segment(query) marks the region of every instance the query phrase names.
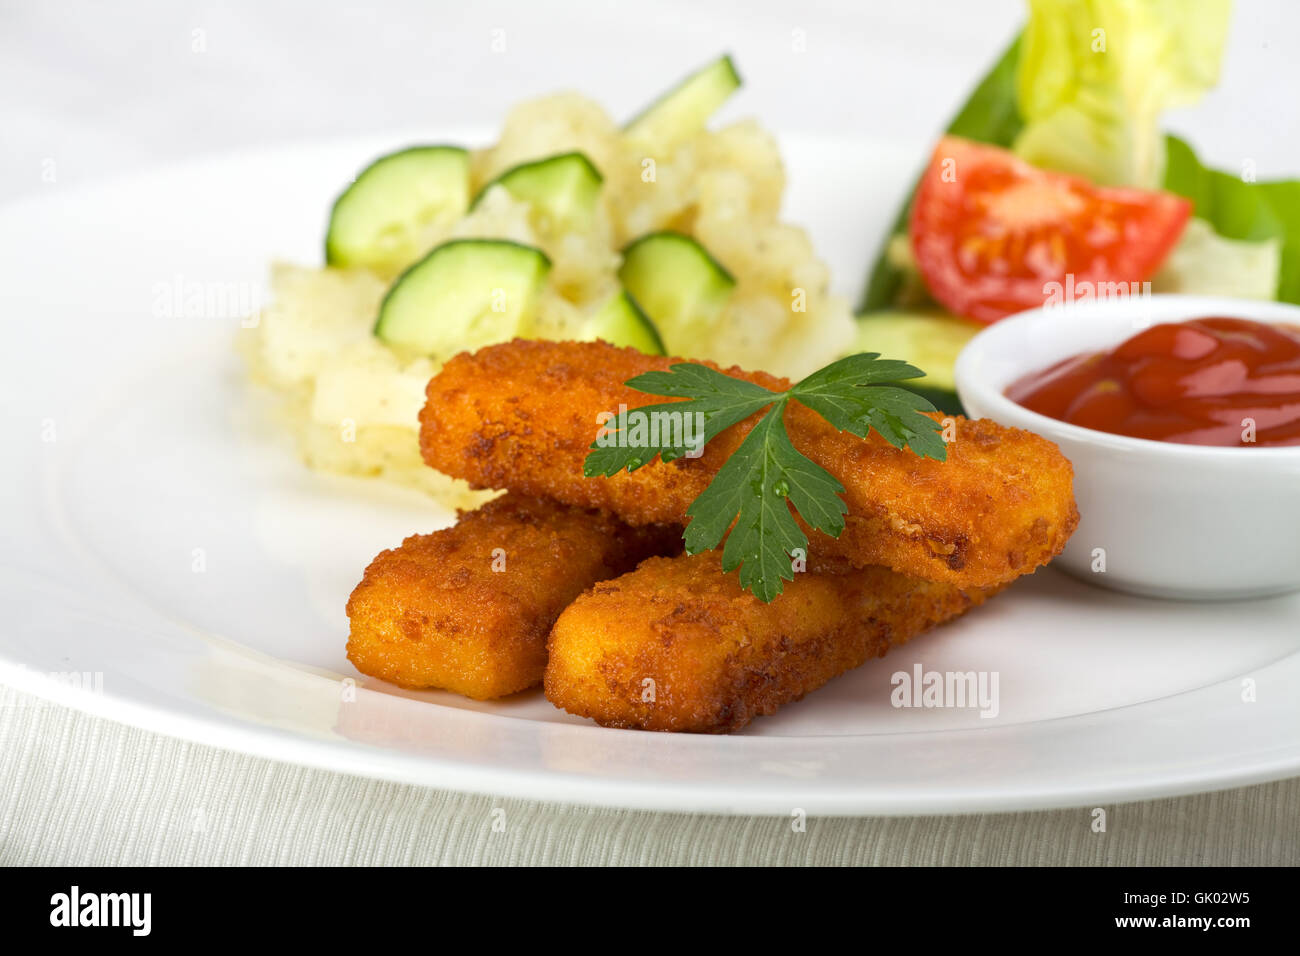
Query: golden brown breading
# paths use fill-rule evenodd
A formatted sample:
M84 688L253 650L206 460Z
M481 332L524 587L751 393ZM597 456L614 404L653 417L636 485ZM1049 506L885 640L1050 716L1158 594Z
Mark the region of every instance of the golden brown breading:
M857 565L883 565L905 574L964 587L989 587L1034 570L1061 551L1077 524L1070 463L1053 443L1036 435L983 420L956 418L946 463L894 448L874 432L865 440L837 430L808 409L793 403L785 415L792 444L843 482L849 511L846 528L837 540L817 532L810 536L810 554L843 555ZM623 383L638 374L683 360L648 356L602 343L565 343L517 340L453 357L430 382L421 419L421 449L427 464L480 488L503 488L552 498L572 505L607 509L631 524L685 523L685 512L757 420L741 423L711 441L700 458L653 464L608 478L584 478L581 465L598 432L597 413L667 401L626 387ZM777 391L790 386L786 379L728 368L728 373Z
M607 726L667 731L730 732L797 699L840 674L983 602L999 588L963 591L949 585L915 580L880 567L854 569L844 561L828 562L801 574L768 606L740 588L735 574L722 574L718 551L696 555L649 559L629 574L596 585L562 612L551 633L544 685L547 698L560 708Z
M382 552L371 564L346 605L352 631L347 647L349 660L363 673L409 688L443 688L477 699L492 699L539 684L546 661L545 643L550 628L564 607L595 582L622 574L650 555L680 552L680 527L629 527L606 514L517 495L506 495L462 516L456 525L432 534L409 536L399 548Z

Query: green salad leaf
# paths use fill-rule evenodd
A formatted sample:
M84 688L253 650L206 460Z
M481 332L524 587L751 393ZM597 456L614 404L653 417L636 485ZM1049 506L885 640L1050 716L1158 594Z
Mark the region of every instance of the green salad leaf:
M1006 147L1010 146L1023 129L1024 124L1016 99L1016 78L1021 57L1022 39L1018 34L991 67L949 123L946 133Z
M947 127L946 132L979 141L1009 147L1023 127L1015 97L1015 76L1020 57L1020 38L1016 37L984 76ZM919 176L900 208L882 246L882 252L873 266L859 311L870 312L901 305L923 305L924 289L918 288L919 279L908 265L887 254L891 239L906 234L911 203L919 181Z
M1282 246L1280 240L1242 241L1223 237L1204 219L1190 218L1178 244L1151 279L1151 291L1155 293L1175 293L1269 300L1275 299L1279 281Z
M1282 301L1300 304L1300 179L1255 182L1247 169L1236 175L1206 168L1187 143L1171 135L1166 138L1168 159L1163 188L1192 200L1195 216L1209 223L1217 234L1231 240L1250 241L1268 249L1270 243L1280 246L1280 259L1272 296Z
M1027 27L982 78L946 131L1014 151L1034 165L1080 175L1094 182L1165 189L1192 199L1194 217L1174 251L1152 281L1153 290L1279 299L1300 304L1300 181L1259 182L1205 168L1187 143L1158 131L1159 112L1193 102L1217 81L1231 6L1229 0L1030 0ZM873 267L859 311L867 314L892 309L925 311L934 307L911 259L906 230L913 189L895 220Z
M1024 126L1013 142L1014 152L1033 165L1077 175L1099 184L1158 188L1164 172L1164 139L1158 125L1160 112L1195 102L1217 82L1231 8L1230 0L1029 0L1030 17L1024 33L1016 79L1017 102Z

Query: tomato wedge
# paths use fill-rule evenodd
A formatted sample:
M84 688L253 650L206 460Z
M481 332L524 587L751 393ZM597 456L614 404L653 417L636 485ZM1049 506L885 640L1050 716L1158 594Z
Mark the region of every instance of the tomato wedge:
M1113 294L1114 283L1140 282L1150 278L1178 241L1192 209L1188 200L1165 192L1097 186L1077 177L1041 170L1022 161L1006 150L951 136L941 139L917 190L910 225L911 242L918 268L932 296L954 313L987 323L1062 295L1062 290L1087 295Z

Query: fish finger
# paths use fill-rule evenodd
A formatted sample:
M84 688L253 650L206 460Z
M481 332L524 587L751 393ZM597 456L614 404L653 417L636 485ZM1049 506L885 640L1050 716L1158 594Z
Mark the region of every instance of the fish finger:
M546 659L545 640L556 617L578 594L598 581L625 573L649 555L676 553L681 547L681 527L646 526L634 529L604 513L566 506L546 500L509 494L461 516L455 526L429 534L409 536L398 549L384 551L373 560L346 605L351 626L347 655L358 671L407 688L442 688L476 699L491 699L526 689L541 681Z
M998 588L962 590L950 585L916 580L880 567L853 568L839 559L808 567L769 605L741 589L735 576L722 573L717 551L695 555L648 559L633 572L595 585L560 614L551 634L544 684L546 697L558 707L610 727L713 733L732 732L825 684L830 679L982 603Z
M921 458L909 450L895 448L874 431L865 439L840 431L807 408L792 402L784 416L793 446L841 481L848 510L845 528L838 538L811 531L809 555L841 555L857 566L884 565L900 573L962 587L988 587L1030 572L1060 552L1079 521L1072 491L1072 467L1054 443L1034 434L988 421L933 415L949 432L947 461ZM606 509L630 524L687 523L687 510L757 421L757 415L727 430L706 445L700 457L660 462L609 477L583 477L583 461L599 431L599 415L667 400L631 389L623 382L641 373L664 369L683 360L651 356L599 342L514 341L455 356L430 381L421 417L421 451L428 465L479 488L497 488L550 497L570 505ZM790 382L764 373L727 369L727 373L773 390L785 390Z

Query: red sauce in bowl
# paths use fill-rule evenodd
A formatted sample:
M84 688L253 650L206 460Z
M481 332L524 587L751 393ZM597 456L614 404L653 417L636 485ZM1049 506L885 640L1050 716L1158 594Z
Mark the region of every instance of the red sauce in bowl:
M1079 355L1020 379L1007 388L1006 395L1022 406L1061 421L1109 433L1168 442L1229 447L1245 445L1274 446L1300 445L1300 327L1268 324L1237 318L1205 318L1185 322L1157 324L1130 338L1111 351Z

